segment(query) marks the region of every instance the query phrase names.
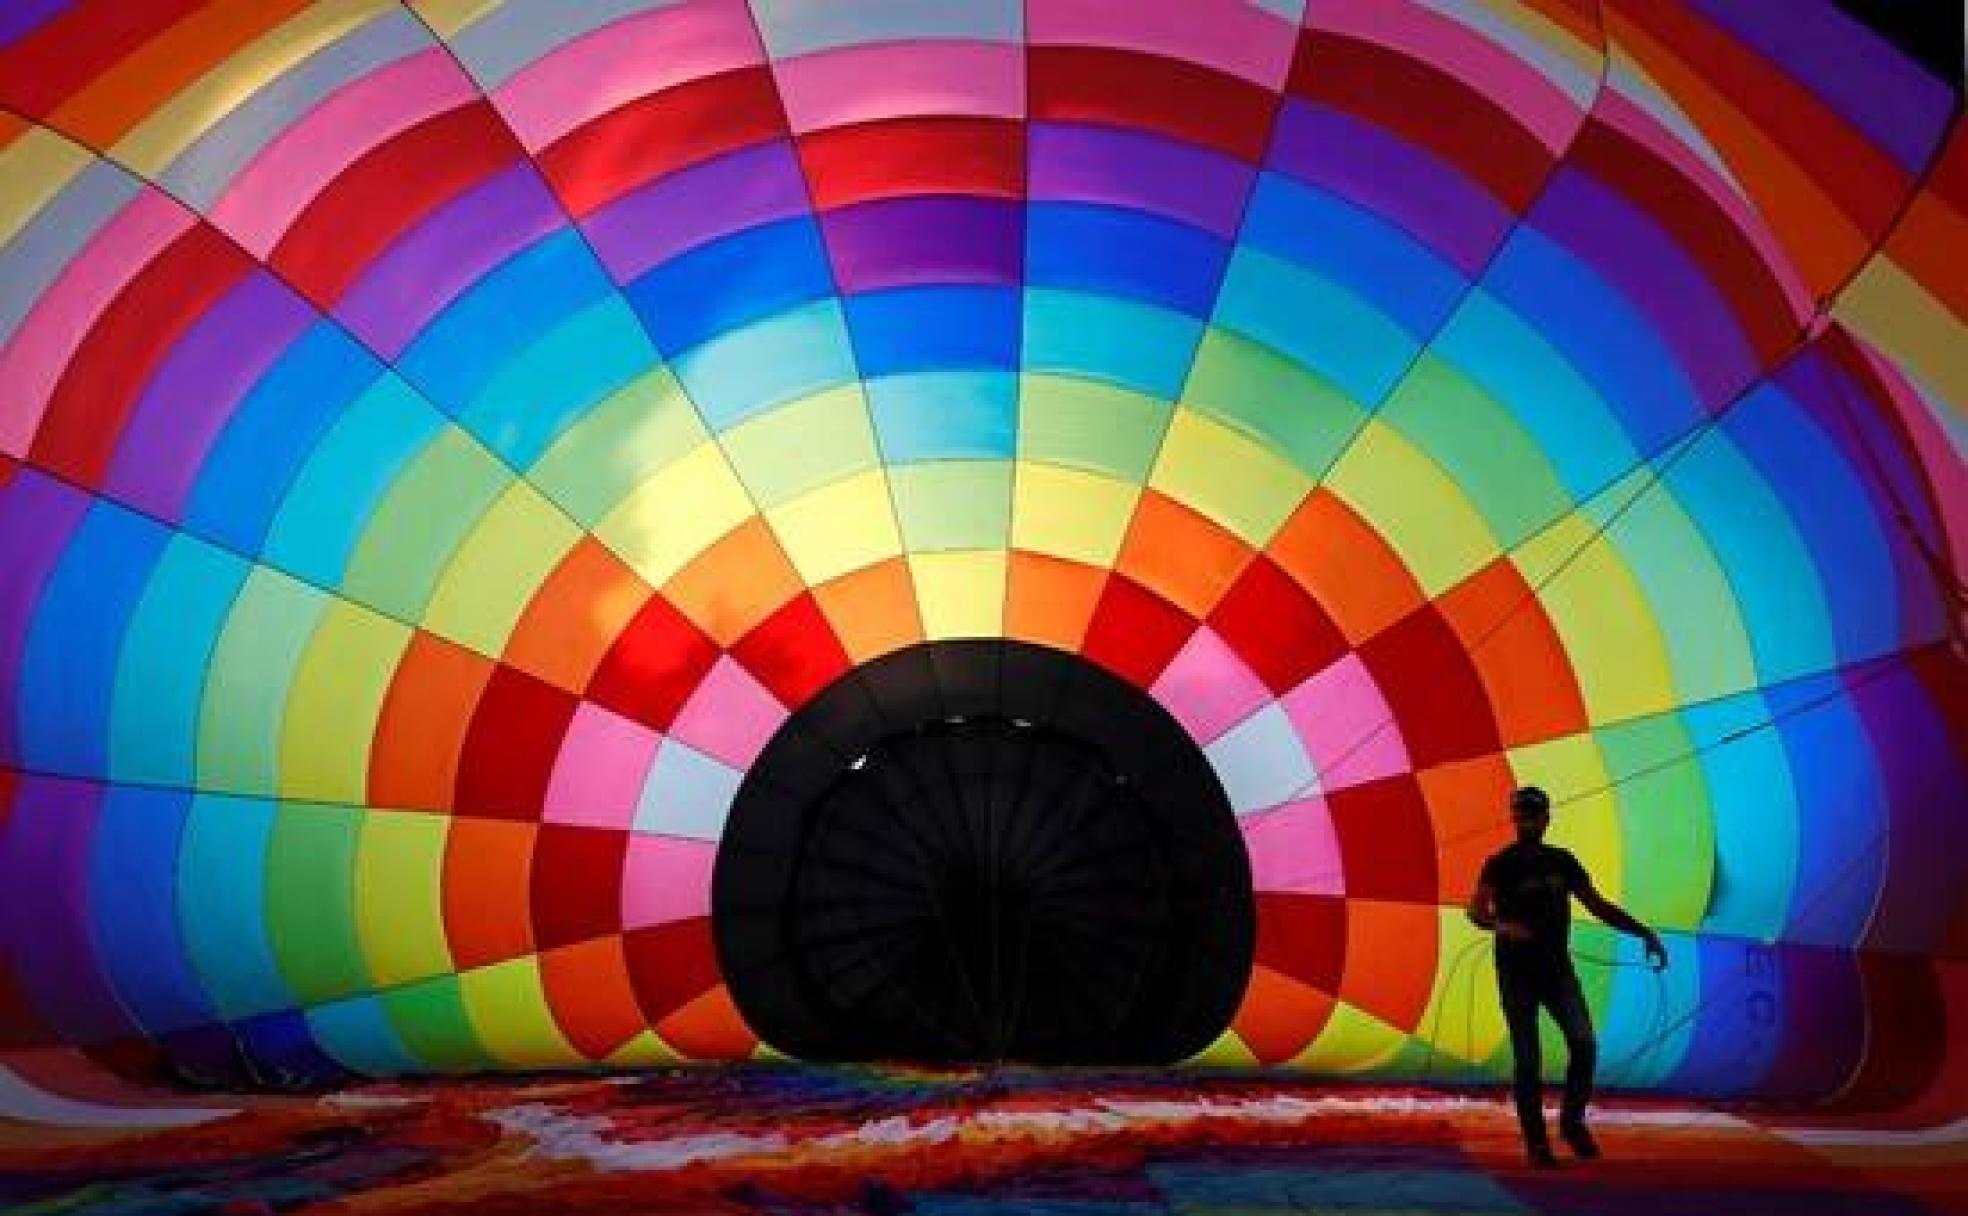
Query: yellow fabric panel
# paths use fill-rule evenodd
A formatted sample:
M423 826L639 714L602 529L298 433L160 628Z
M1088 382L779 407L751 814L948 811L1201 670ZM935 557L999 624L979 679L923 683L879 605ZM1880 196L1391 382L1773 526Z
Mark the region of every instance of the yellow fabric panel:
M441 38L448 40L465 28L502 6L502 0L409 0L409 5L434 31Z
M1554 804L1547 842L1572 851L1592 877L1599 891L1617 901L1623 894L1619 805L1601 749L1590 733L1554 739L1511 750L1510 759L1518 784L1539 785L1549 793Z
M282 797L354 804L365 801L370 747L381 705L412 631L401 623L340 600L331 602L300 661L284 717L278 790Z
M911 554L907 559L916 586L926 639L933 641L957 638L997 637L1002 635L1009 557L1004 550L957 551Z
M1267 543L1311 489L1313 482L1304 472L1239 431L1194 410L1178 406L1150 478L1150 485L1178 502L1215 521L1257 549Z
M1485 520L1446 471L1394 429L1377 420L1370 421L1337 466L1325 484L1385 538L1431 598L1457 584L1495 558L1499 547Z
M1046 554L1104 569L1112 566L1126 533L1140 495L1138 486L1096 474L1047 464L1020 462L1014 479L1011 530L1012 546L1025 551Z
M1201 1051L1184 1062L1188 1066L1200 1068L1223 1068L1244 1069L1258 1067L1261 1063L1249 1048L1233 1030L1226 1029Z
M578 527L528 484L515 482L485 514L453 556L433 592L424 622L426 628L486 654L501 654L516 623L541 584L583 535Z
M654 1031L646 1029L639 1032L602 1061L612 1068L644 1068L671 1065L685 1062L685 1058L668 1046Z
M1839 297L1835 311L1839 318L1891 356L1936 393L1955 405L1957 411L1968 409L1968 321L1958 318L1888 258L1876 257Z
M180 91L120 139L111 151L113 155L140 175L155 178L203 134L299 62L396 6L383 0L318 0L300 13L234 53L192 85Z
M446 816L417 812L373 810L366 813L359 832L355 880L355 912L358 937L369 971L378 985L395 985L450 971L454 965L447 943L442 911L442 871L449 820Z
M831 483L767 512L788 557L810 587L900 553L901 542L884 472L876 469Z
M51 131L32 127L0 152L0 246L10 242L48 203L94 160L90 153Z
M865 398L857 382L776 406L721 433L720 438L737 472L763 507L770 508L820 486L881 464Z
M201 698L195 787L203 791L269 796L275 792L281 760L280 730L299 658L312 640L317 622L330 600L314 588L267 567L255 567L235 599L210 660Z
M537 956L528 956L461 973L458 978L466 1015L484 1048L503 1066L515 1068L551 1068L590 1064L567 1040L553 1018L542 983Z
M1512 558L1526 581L1534 587L1562 562L1570 561L1565 576L1553 579L1538 594L1558 634L1581 689L1590 722L1595 724L1661 713L1677 703L1664 639L1635 579L1617 553L1601 540L1593 540L1593 523L1575 514L1525 544Z
M1290 1067L1328 1073L1366 1073L1395 1057L1407 1041L1406 1034L1378 1018L1342 1001L1335 1004L1329 1019L1313 1042L1286 1063Z
M556 439L527 472L527 479L582 523L592 526L656 473L697 449L710 435L701 418L670 370L660 367L637 378L588 411Z
M1454 1062L1480 1067L1507 1041L1507 1029L1495 993L1494 947L1490 933L1470 923L1461 907L1443 907L1439 917L1440 934L1434 984L1417 1028L1417 1037L1433 1041L1433 1054L1443 1062L1443 1072Z
M601 521L594 533L651 585L662 584L710 545L755 513L751 500L716 443L708 441L646 480Z

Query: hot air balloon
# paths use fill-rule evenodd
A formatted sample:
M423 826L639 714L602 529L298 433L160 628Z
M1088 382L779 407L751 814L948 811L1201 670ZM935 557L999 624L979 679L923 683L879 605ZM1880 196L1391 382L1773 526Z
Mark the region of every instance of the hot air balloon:
M62 1044L119 1073L241 1088L436 1073L794 1057L1272 1066L1393 1081L1498 1078L1509 1064L1483 937L1461 915L1478 867L1509 836L1508 791L1535 781L1557 801L1552 837L1667 939L1676 965L1656 978L1608 931L1575 929L1609 1083L1635 1090L1913 1109L1944 1102L1968 1008L1968 674L1961 570L1968 551L1968 170L1958 40L1910 35L1868 4L1691 0L984 0L19 2L0 15L0 1055Z

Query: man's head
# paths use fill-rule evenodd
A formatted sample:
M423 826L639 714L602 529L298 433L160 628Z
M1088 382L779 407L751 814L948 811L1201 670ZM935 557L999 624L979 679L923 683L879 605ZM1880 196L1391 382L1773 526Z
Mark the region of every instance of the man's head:
M1515 790L1510 801L1511 817L1519 840L1525 842L1536 842L1541 840L1549 824L1550 818L1550 799L1543 789L1536 786L1526 786Z

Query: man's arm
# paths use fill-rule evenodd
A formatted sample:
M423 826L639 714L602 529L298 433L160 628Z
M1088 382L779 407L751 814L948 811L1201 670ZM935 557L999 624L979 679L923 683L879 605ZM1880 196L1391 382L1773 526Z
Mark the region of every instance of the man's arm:
M1666 967L1667 959L1664 947L1657 933L1597 891L1589 877L1581 873L1575 893L1582 904L1599 919L1611 926L1643 940L1649 961L1658 969Z
M1513 941L1525 941L1530 939L1529 931L1523 926L1514 922L1501 920L1497 914L1494 885L1485 881L1479 881L1466 908L1468 919L1480 928L1496 932L1502 938Z

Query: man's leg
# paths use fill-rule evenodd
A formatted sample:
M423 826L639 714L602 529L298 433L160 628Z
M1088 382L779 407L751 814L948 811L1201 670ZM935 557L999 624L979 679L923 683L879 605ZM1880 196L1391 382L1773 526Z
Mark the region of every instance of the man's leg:
M1513 1099L1526 1147L1534 1162L1549 1159L1549 1146L1542 1106L1541 1050L1537 1025L1538 993L1534 978L1499 966L1498 973L1499 992L1513 1052Z
M1567 1043L1568 1061L1560 1124L1561 1133L1581 1157L1594 1157L1599 1152L1585 1125L1586 1110L1592 1094L1597 1058L1597 1046L1589 1009L1575 973L1568 973L1556 979L1548 1005Z

